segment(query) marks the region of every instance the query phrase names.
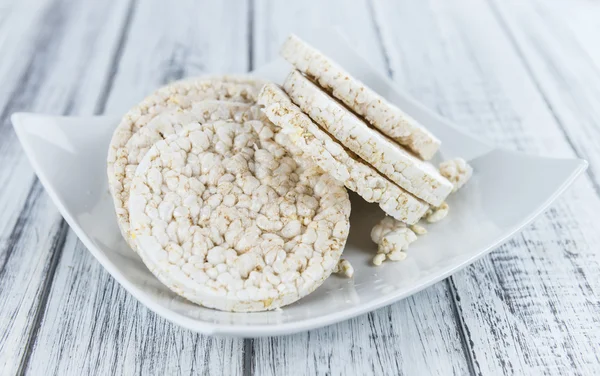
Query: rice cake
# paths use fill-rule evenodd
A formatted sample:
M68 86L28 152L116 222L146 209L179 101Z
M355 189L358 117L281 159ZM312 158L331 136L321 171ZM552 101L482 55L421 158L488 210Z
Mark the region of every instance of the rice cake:
M430 160L439 148L441 143L435 136L410 116L355 78L328 57L293 34L287 38L282 47L281 55L299 70L314 79L323 88L369 122L373 126L399 144L404 146L424 160Z
M131 178L137 164L145 151L156 139L146 142L142 135L131 141L133 136L152 122L158 115L168 112L175 114L186 112L202 121L200 115L211 118L213 114L219 114L219 108L210 104L211 114L203 113L202 105L198 103L208 100L213 101L231 101L240 104L253 104L260 88L266 83L251 76L211 76L178 81L159 89L127 113L123 118L113 134L109 148L107 162L107 171L109 187L114 203L119 225L123 236L131 247L135 249L135 245L130 239L130 235L127 231L128 227L127 199L129 194L127 185ZM138 148L135 143L146 143Z
M393 182L413 195L434 206L440 205L452 191L454 185L443 177L433 165L417 158L389 139L370 127L353 113L323 91L319 87L298 71L292 71L285 80L283 87L293 102L297 105L309 116L342 144L368 163Z
M325 171L341 182L349 189L356 192L368 202L376 202L388 214L398 220L411 224L417 223L428 209L428 205L400 188L377 172L374 168L363 162L355 155L341 146L329 135L312 122L310 118L299 109L279 87L273 84L266 84L259 95L258 103L265 106L264 111L266 115L276 126L280 127L283 134L287 135L290 141L318 164Z
M300 157L292 158L280 144L274 143L272 125L258 121L249 121L242 124L230 121L201 125L191 125L177 135L172 135L152 146L138 167L132 184L129 205L131 226L141 258L158 279L176 293L200 305L227 311L248 312L275 309L293 302L314 291L337 266L349 232L350 201L346 189L313 163Z

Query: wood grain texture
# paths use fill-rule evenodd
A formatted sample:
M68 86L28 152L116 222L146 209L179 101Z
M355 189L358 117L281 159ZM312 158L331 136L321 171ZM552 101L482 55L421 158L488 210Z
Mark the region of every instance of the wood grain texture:
M78 2L71 0L0 0L0 140L0 287L0 373L59 374L333 374L600 374L600 258L596 248L600 241L595 218L600 209L597 146L600 49L597 45L599 7L594 2L465 0L393 1L331 1L281 2L258 0L231 3L185 0L175 6L160 0ZM69 230L35 178L7 119L13 111L85 114L105 112L121 113L157 86L187 75L244 71L272 59L285 35L337 24L374 66L392 76L400 86L424 103L466 129L506 148L551 156L581 156L592 161L589 173L527 230L463 272L397 304L333 326L292 336L247 340L205 337L185 331L153 314L134 299L109 276Z
M446 282L440 282L426 290L394 305L333 326L291 336L249 340L246 341L247 354L253 354L252 368L258 375L313 374L347 375L418 374L426 370L432 374L444 374L451 373L463 375L469 373L469 362L463 350L459 324L454 314L450 291ZM256 19L254 29L254 61L256 65L265 63L276 57L281 43L290 32L309 33L319 28L335 25L341 29L361 53L369 57L370 62L382 72L387 72L385 58L378 40L378 25L373 22L371 5L367 2L354 2L352 7L347 7L344 1L322 2L318 1L284 2L257 1L255 7Z
M596 191L600 194L600 154L597 149L600 138L600 50L598 46L600 31L600 4L593 2L577 1L573 2L555 1L534 1L525 2L511 1L502 2L492 1L493 8L511 40L521 55L535 83L539 88L546 103L576 154L590 162L588 173L595 184Z
M462 322L476 374L595 374L599 373L598 348L600 337L600 307L598 303L600 259L595 246L600 240L594 218L600 207L600 202L589 177L580 179L556 204L523 232L482 260L451 278L451 286ZM444 1L412 2L374 2L392 72L396 81L421 101L464 128L504 147L549 156L575 156L574 150L563 134L564 130L548 107L541 91L491 8L479 1L466 0L450 3Z
M309 33L330 27L338 27L348 38L358 51L365 53L369 58L370 63L381 71L385 71L386 66L377 33L376 25L372 17L372 8L367 0L356 1L350 6L342 0L332 0L323 2L315 0L280 3L276 1L262 0L255 0L253 8L254 19L252 40L253 44L252 62L255 67L266 63L277 57L282 43L290 33Z
M249 66L248 26L249 22L249 6L246 1L240 1L233 4L214 4L209 1L196 1L190 0L178 1L176 8L169 2L153 0L141 1L132 20L131 30L126 37L123 49L123 56L115 73L115 79L106 104L106 113L122 114L160 86L184 77L230 73L245 73Z
M183 329L159 317L138 302L105 271L71 232L67 239L48 301L46 312L33 348L27 372L32 375L48 374L69 375L211 375L218 370L218 374L229 375L241 374L242 340L217 338L198 335Z
M39 36L40 28L48 27L53 23L45 17L52 3L51 1L39 2L40 11L33 13L26 11L27 7L21 7L16 4L11 4L10 11L6 11L11 15L0 26L0 49L3 56L28 56L27 60L9 59L4 59L0 65L0 78L2 85L0 92L0 131L2 135L0 139L0 160L3 166L0 170L0 185L5 188L5 194L0 195L0 212L16 215L0 215L0 241L2 245L0 256L4 262L8 254L6 250L9 238L16 223L19 212L26 200L34 175L26 159L22 153L10 123L10 114L15 111L28 109L34 107L28 102L35 99L35 87L33 81L38 78L43 67L35 63L35 57L40 58L44 54L40 50L40 46L46 43L45 39Z
M253 358L252 369L259 375L405 375L422 374L443 375L447 374L464 375L469 374L469 365L466 360L460 335L454 326L455 320L453 310L448 306L452 299L446 283L442 282L393 305L347 321L324 328L289 336L252 340Z
M206 337L183 329L157 316L130 296L90 255L71 233L57 268L55 279L48 298L47 307L31 356L28 369L31 374L38 374L49 368L58 374L70 374L74 373L166 375L175 374L211 374L215 372L231 375L243 374L243 339ZM184 76L227 71L242 72L247 69L247 8L240 6L236 8L207 1L180 1L175 8L162 0L140 1L135 8L121 46L121 56L111 73L114 79L108 91L105 112L116 113L122 112L160 85ZM229 42L217 47L220 37ZM53 346L60 337L63 347Z
M0 224L0 353L0 369L8 374L14 373L21 367L26 366L31 342L35 335L45 304L47 289L52 280L68 228L34 176L33 172L21 150L9 121L10 114L15 111L24 110L53 113L89 112L97 100L105 79L102 74L109 63L114 40L120 28L122 7L117 4L113 6L78 6L66 1L37 1L36 12L31 12L31 1L11 8L11 18L2 24L0 44L4 56L25 56L25 60L5 59L0 64L0 75L5 89L0 96L0 105L2 109L0 148L0 183L4 187L0 199L0 210L11 215L3 215ZM13 38L6 38L6 29L17 32Z
M0 315L2 324L0 342L0 360L3 371L16 372L26 361L31 339L35 332L45 305L47 283L51 283L56 265L68 228L53 206L52 202L45 194L40 184L36 182L32 187L24 207L20 214L7 245L5 261L2 265L0 280L2 288L2 301L5 302L0 309ZM29 219L35 215L35 221Z

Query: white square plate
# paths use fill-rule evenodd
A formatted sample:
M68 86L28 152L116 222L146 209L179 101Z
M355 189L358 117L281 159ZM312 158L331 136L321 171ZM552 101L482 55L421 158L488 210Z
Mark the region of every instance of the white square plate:
M397 90L389 80L381 76L354 52L338 33L325 33L312 43L337 61L354 75L425 125L442 140L442 158L462 156L474 166L474 176L467 186L449 199L450 215L443 221L428 227L429 233L411 246L408 258L402 262L389 262L379 267L371 266L376 247L370 240L370 229L384 215L377 206L368 204L356 196L352 196L351 232L344 253L356 270L354 278L349 280L333 275L311 295L279 311L244 314L221 312L197 306L177 296L160 283L121 238L108 189L105 162L110 138L120 117L54 117L31 114L14 114L12 120L18 137L40 180L66 220L89 250L114 278L141 302L158 314L181 326L200 333L251 337L287 334L325 326L383 307L415 293L465 267L492 250L524 227L557 198L588 165L584 160L541 158L493 148L464 133ZM289 66L279 59L253 73L280 83Z

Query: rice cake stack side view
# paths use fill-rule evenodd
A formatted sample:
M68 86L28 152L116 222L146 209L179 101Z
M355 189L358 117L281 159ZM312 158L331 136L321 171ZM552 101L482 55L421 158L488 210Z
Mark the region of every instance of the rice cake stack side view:
M441 144L440 140L414 119L361 82L326 55L294 35L289 35L279 53L294 67L283 83L285 94L277 87L268 84L260 93L259 102L266 106L264 111L269 118L287 132L293 143L302 148L315 162L369 202L378 202L385 213L392 217L384 219L398 229L385 236L372 238L380 247L372 262L378 266L386 259L397 261L405 259L407 246L417 238L415 233L424 234L428 231L417 223L422 217L428 223L436 223L448 216L449 206L445 201L449 195L463 186L472 175L472 168L463 160L459 158L442 163L439 169L428 162L437 152ZM375 199L368 185L376 181L380 183L378 189L388 194L393 192L397 205L390 205L393 200L382 196ZM359 182L357 178L369 176L371 181ZM268 90L271 97L277 96L279 100L265 99Z
M336 138L341 144L349 149L375 168L381 173L408 192L434 206L440 206L452 190L454 185L444 178L433 165L417 158L367 124L303 75L297 71L292 71L285 80L283 87L295 104L299 107L325 130Z
M273 84L266 84L259 95L258 103L265 106L264 111L266 115L280 130L294 144L317 163L323 170L345 185L349 189L356 192L368 202L377 202L383 211L397 220L411 224L418 222L428 209L429 205L411 195L388 180L350 151L347 150L318 126L292 102L282 89Z
M390 103L374 91L352 76L335 62L325 55L293 34L287 38L281 49L281 55L297 69L313 79L325 90L343 103L359 115L364 117L369 123L380 131L424 160L430 160L439 149L441 142L430 132L402 110Z

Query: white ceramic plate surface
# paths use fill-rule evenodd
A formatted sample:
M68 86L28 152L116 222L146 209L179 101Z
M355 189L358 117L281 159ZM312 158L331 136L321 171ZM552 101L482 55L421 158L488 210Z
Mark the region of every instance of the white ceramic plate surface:
M351 229L344 255L355 267L355 277L349 280L333 275L311 295L279 311L255 313L227 313L200 307L177 296L160 283L121 238L107 185L106 158L109 140L121 116L80 118L70 117L55 117L22 113L13 115L12 120L20 141L40 180L65 219L88 249L110 274L137 299L159 315L185 328L206 334L251 337L287 334L330 325L390 304L411 295L465 267L489 252L523 228L555 200L588 165L584 160L541 158L493 148L466 134L414 101L394 87L393 83L376 72L336 33L328 32L311 42L372 88L416 118L442 140L441 159L462 156L474 167L474 177L465 187L449 199L450 214L444 221L428 226L429 233L411 246L408 258L402 262L388 262L377 268L370 264L377 247L370 240L370 229L383 215L380 209L352 195ZM253 73L280 83L290 68L284 61L278 60Z

